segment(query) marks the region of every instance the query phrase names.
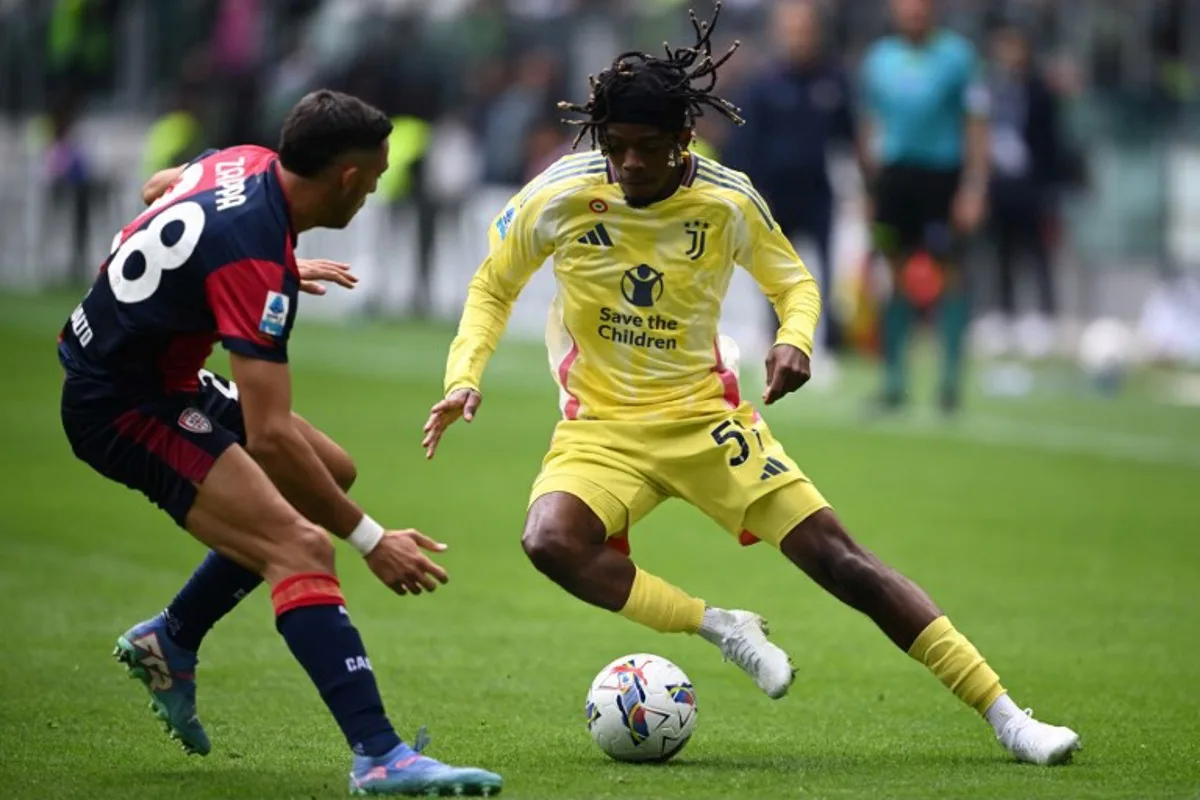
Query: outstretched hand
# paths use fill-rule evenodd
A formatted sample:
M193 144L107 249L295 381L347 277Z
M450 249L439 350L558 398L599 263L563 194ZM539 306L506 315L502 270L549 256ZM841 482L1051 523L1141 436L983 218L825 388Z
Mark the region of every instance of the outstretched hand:
M766 378L767 384L763 396L763 402L769 406L779 399L797 390L811 378L811 365L809 356L795 346L786 344L776 344L770 351L766 360Z
M483 400L478 390L463 388L452 392L444 399L433 406L429 417L423 428L424 437L421 446L425 448L427 459L432 459L440 439L447 427L461 417L470 423Z
M296 259L300 278L300 290L306 293L319 296L326 294L325 282L336 284L348 289L353 289L358 281L358 277L351 273L349 265L341 262L337 262L325 259Z
M435 591L439 583L444 584L449 581L446 571L421 551L440 552L446 550L446 545L436 541L415 530L388 531L366 558L369 567L379 580L401 595Z

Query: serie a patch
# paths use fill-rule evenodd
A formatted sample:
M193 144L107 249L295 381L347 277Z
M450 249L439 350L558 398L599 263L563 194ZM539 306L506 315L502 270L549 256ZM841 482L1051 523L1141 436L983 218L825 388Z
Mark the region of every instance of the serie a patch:
M284 335L290 306L290 299L285 295L279 292L269 291L264 306L259 326L260 331L272 337L280 337Z

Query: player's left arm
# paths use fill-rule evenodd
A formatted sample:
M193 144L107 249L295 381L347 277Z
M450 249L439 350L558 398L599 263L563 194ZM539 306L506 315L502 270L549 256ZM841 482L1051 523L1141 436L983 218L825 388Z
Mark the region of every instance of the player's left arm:
M990 99L983 67L973 49L967 44L968 52L964 57L965 61L962 100L964 111L964 156L962 176L953 210L955 226L963 233L969 233L975 230L982 221L985 213L990 171L990 152L989 129Z
M747 202L742 205L742 223L734 258L749 272L772 303L780 322L780 327L767 360L767 385L762 400L768 405L801 387L811 376L811 357L816 329L821 309L820 290L817 283L777 224L757 206L767 208L765 204Z

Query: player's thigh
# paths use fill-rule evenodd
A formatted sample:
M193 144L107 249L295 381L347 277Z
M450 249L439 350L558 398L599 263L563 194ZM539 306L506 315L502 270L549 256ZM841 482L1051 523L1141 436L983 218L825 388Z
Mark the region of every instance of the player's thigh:
M333 545L321 529L301 516L285 499L262 469L240 445L234 444L218 457L203 479L194 486L195 495L184 521L184 527L204 544L273 581L291 574L307 572L333 572Z
M216 460L239 441L237 435L214 421L196 406L194 397L159 398L142 401L131 407L115 407L111 404L95 409L64 395L63 425L76 456L104 477L140 492L182 526L196 496L196 485L204 481Z
M656 507L664 498L662 492L649 481L637 464L637 449L644 446L630 425L590 421L586 422L567 421L559 424L530 496L531 512L543 497L562 492L576 498L590 509L600 521L606 537L623 537L630 527Z
M590 548L604 545L609 539L606 524L592 507L574 492L566 490L557 490L542 494L532 500L528 509L522 537L522 546L528 556L537 563L540 559L555 561Z
M775 438L764 420L748 404L695 430L671 446L674 456L670 461L671 487L678 495L698 508L745 545L762 539L777 545L795 523L827 504L816 488ZM765 502L772 497L783 499Z
M128 409L91 411L79 403L64 399L63 424L76 455L101 475L141 493L202 542L263 575L271 564L317 568L319 549L331 547L323 533L292 509L238 442L238 436L199 410L195 397L153 399Z
M200 409L214 421L235 434L239 442L244 445L246 441L246 433L238 388L235 382L203 368L199 374L201 384L200 397ZM357 472L353 461L347 452L328 436L298 414L293 413L293 419L302 434L343 490L348 490L356 480Z

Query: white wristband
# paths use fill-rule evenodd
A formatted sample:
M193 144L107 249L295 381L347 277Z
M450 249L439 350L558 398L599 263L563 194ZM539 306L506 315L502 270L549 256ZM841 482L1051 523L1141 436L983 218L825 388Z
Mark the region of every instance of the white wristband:
M364 514L362 519L348 537L345 540L356 549L365 557L371 553L384 536L385 529L368 515Z

